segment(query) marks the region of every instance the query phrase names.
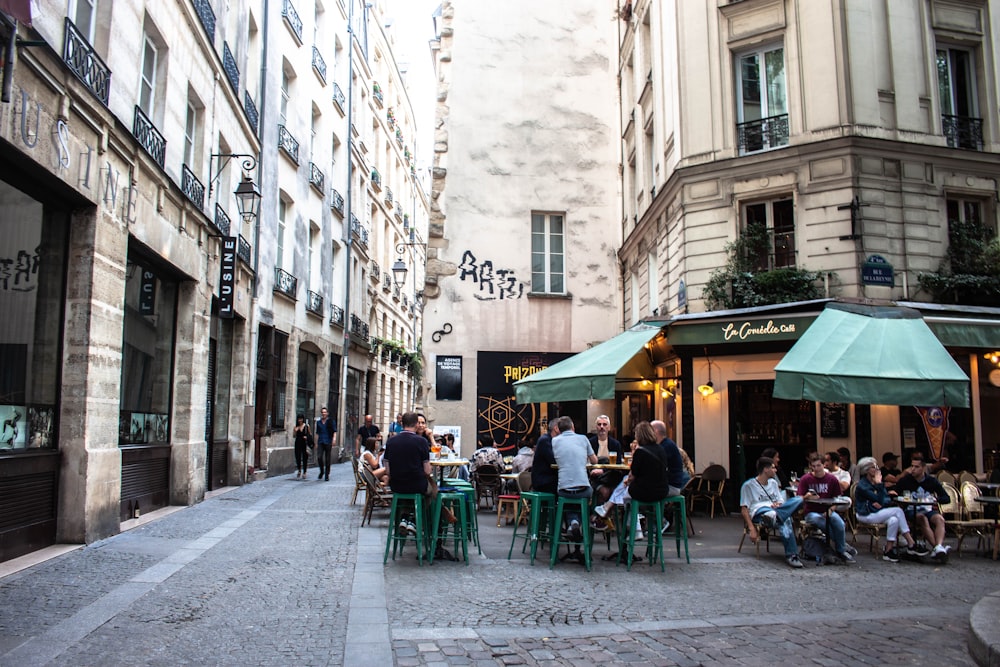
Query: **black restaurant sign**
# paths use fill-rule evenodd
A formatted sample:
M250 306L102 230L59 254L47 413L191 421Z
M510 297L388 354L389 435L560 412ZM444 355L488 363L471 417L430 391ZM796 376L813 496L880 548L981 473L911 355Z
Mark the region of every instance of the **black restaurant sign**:
M224 236L222 240L221 265L219 301L219 317L224 318L234 318L234 311L235 278L237 250L237 238L230 236Z
M436 360L436 394L437 400L461 400L462 394L462 357L458 355L437 355Z
M155 314L155 300L156 278L154 273L148 269L142 268L139 301L139 311L141 315L147 316L151 316Z

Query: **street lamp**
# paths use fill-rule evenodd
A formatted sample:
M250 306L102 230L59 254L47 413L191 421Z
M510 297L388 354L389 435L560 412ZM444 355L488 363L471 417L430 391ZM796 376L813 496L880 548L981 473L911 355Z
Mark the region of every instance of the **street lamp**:
M211 154L210 161L209 202L211 199L215 185L221 176L222 171L232 158L242 158L242 164L243 178L234 192L240 215L246 224L252 223L258 217L262 195L257 185L249 174L257 168L257 157L249 154ZM213 163L218 162L218 169L213 172Z

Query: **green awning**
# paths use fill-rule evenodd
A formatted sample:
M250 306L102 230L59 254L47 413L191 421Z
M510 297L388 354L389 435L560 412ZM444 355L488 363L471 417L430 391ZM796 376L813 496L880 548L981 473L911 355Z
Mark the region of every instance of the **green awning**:
M942 344L949 347L957 347L974 348L995 350L1000 348L1000 321L994 320L937 317L924 314L924 318L929 327Z
M614 398L617 377L620 373L632 380L655 377L655 370L646 354L639 354L645 345L662 331L660 327L643 324L638 324L630 329L592 348L588 349L514 383L517 403L522 404L560 401Z
M775 367L774 396L782 399L866 404L969 407L969 379L923 321L919 312L908 308L867 306L839 303L830 303Z

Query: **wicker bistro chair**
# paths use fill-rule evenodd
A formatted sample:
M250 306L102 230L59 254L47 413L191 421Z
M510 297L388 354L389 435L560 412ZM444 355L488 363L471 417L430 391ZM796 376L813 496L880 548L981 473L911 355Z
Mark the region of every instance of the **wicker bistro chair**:
M958 539L956 548L960 558L962 554L962 546L966 535L978 537L977 551L982 548L987 535L985 529L992 526L992 522L979 519L969 519L961 496L956 488L951 483L941 483L949 497L949 503L940 505L939 510L945 517L946 529Z
M937 477L938 481L943 485L948 484L955 486L957 481L955 475L954 475L946 470L942 470L938 472Z
M473 474L473 485L476 491L476 499L477 509L481 504L482 500L485 498L487 502L487 509L492 509L496 506L502 487L502 480L499 469L495 465L485 464L477 467Z
M365 506L363 512L362 525L370 524L373 512L376 508L387 509L391 508L393 495L390 490L381 488L372 471L366 466L361 466L361 473L366 483Z
M974 482L966 482L962 484L960 496L964 511L964 517L969 523L968 534L973 534L978 537L977 552L979 548L985 546L988 550L989 542L993 537L995 521L985 518L982 505L976 499L980 497L980 491Z
M857 537L858 533L869 536L869 552L880 557L879 545L881 541L886 535L886 523L863 523L858 520L856 512L856 483L852 483L850 490L851 505L848 509L848 513L851 519L850 524L852 527L853 543L857 545Z
M708 510L711 518L714 518L716 504L720 507L723 516L728 515L723 500L723 493L727 476L727 472L723 466L717 464L708 466L701 474L698 485L691 494L691 512L699 500L708 504Z
M356 457L352 456L351 460L355 475L355 485L352 498L352 505L356 504L356 502L359 492L367 492L367 484L362 471L362 468L365 464Z

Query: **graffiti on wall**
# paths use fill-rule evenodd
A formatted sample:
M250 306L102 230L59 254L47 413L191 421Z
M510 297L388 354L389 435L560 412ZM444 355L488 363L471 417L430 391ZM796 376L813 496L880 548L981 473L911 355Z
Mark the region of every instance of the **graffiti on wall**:
M521 298L524 293L524 284L518 281L516 274L512 269L496 268L491 260L478 260L471 251L466 250L463 254L461 263L459 267L459 279L463 281L470 281L478 285L478 289L474 296L480 300L492 300L515 299Z
M37 248L33 254L26 250L18 250L16 257L0 257L0 291L31 291L37 288L37 277L40 261L40 253Z

